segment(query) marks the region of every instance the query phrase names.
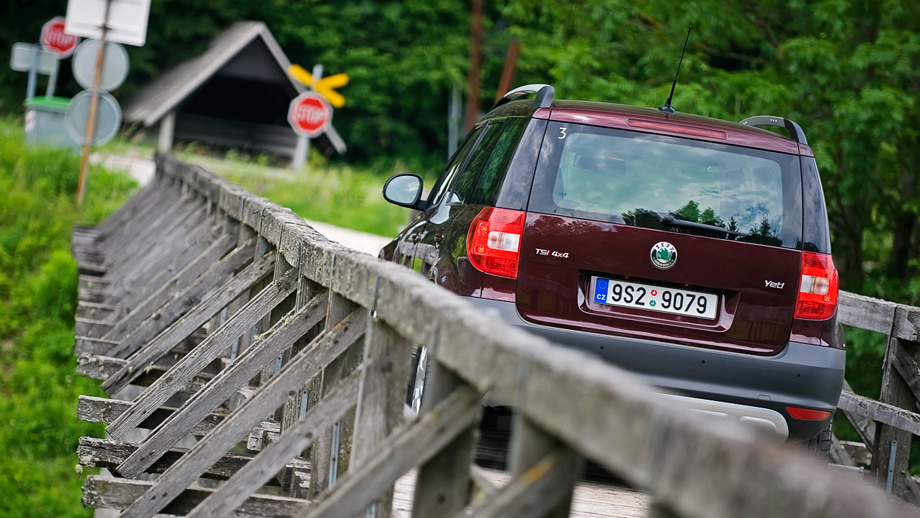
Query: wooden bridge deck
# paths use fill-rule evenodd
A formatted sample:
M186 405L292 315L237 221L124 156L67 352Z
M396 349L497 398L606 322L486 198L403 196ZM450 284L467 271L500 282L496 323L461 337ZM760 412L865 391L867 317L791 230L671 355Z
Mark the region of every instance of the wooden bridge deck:
M575 486L570 517L575 518L647 518L650 506L649 496L639 491L602 483L581 481ZM415 469L400 477L396 482L392 508L394 518L412 516L412 500L417 474ZM488 479L497 487L502 487L510 481L511 475L507 472L491 470L483 470L479 473Z

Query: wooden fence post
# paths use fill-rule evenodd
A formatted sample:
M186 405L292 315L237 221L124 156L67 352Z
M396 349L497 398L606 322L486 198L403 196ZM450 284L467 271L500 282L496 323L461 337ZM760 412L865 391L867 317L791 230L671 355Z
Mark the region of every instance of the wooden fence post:
M906 479L909 475L908 470L912 433L883 423L879 423L876 428L875 449L870 470L870 477L876 484L887 492L902 498L907 497ZM897 338L890 337L883 366L883 377L880 401L908 410L915 411L917 401L911 389L893 366L899 356L903 356L901 341Z
M470 466L473 460L476 441L476 426L471 426L462 432L437 454L419 467L414 496L413 514L420 517L433 516L452 516L462 511L468 502L470 495ZM421 413L428 412L460 387L468 385L463 380L435 360L439 333L437 329L432 334L432 338L427 357L430 363L426 369L425 392Z
M351 463L353 469L367 463L374 455L376 446L394 430L403 420L404 398L411 351L409 343L384 322L376 318L376 311L369 308L368 327L365 339L364 370L361 381L356 413ZM392 502L392 489L370 506L376 518L390 517ZM372 305L376 304L376 292Z

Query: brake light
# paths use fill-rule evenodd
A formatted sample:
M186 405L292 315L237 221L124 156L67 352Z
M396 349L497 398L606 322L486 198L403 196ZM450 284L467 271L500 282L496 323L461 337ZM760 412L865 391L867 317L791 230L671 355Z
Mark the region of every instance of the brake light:
M516 279L520 254L520 243L524 226L525 212L496 208L486 207L474 219L470 227L467 239L467 250L471 263L482 272Z
M831 414L831 412L797 407L787 406L786 410L792 418L799 420L809 420L814 421L827 419Z
M838 298L839 281L838 274L830 255L811 252L802 252L801 279L794 317L799 319L822 320L832 317L836 309Z

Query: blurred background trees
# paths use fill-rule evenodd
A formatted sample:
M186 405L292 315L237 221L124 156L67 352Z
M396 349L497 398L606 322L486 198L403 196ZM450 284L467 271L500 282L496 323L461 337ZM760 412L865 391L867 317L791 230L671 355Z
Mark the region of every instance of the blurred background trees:
M658 107L666 100L688 25L694 26L673 104L678 110L734 120L761 113L784 116L800 122L817 157L829 205L835 256L846 289L912 304L920 304L920 151L917 120L920 110L920 3L907 0L774 0L725 2L721 0L583 0L577 1L485 0L479 108L485 112L493 102L509 43L516 39L521 45L515 85L546 82L557 86L557 97L609 101ZM471 2L460 0L345 1L279 0L264 2L153 0L146 47L127 47L132 61L130 78L116 94L124 101L153 77L205 49L212 37L238 19L264 20L291 60L307 68L322 62L327 74L348 72L352 82L342 90L348 104L336 112L336 125L350 146L349 154L336 160L366 162L382 157L402 157L436 170L447 153L449 99L454 88L468 91ZM36 41L43 22L66 9L65 0L6 1L0 9L0 19L9 20L0 31L0 47L9 49L15 41ZM1 67L0 74L0 112L19 114L27 75ZM79 91L65 63L58 92L67 95Z

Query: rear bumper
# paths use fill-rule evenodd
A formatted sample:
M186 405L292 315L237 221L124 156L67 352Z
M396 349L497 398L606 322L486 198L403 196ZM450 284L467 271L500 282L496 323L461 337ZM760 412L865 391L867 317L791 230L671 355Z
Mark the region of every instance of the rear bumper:
M525 321L518 313L514 303L474 298L468 300L484 311L498 315L505 321L562 345L594 353L615 364L638 375L650 384L665 391L688 397L687 406L698 411L724 412L728 418L752 422L768 416L759 410L766 409L775 425L777 415L786 420L789 440L803 440L816 436L826 427L828 420L807 421L790 418L786 406L799 407L833 412L836 408L844 378L845 350L791 342L779 354L772 356L759 356L697 348L653 341L590 333L538 325ZM720 409L707 408L707 401L727 403ZM784 435L780 425L777 434ZM751 407L746 413L743 407Z

